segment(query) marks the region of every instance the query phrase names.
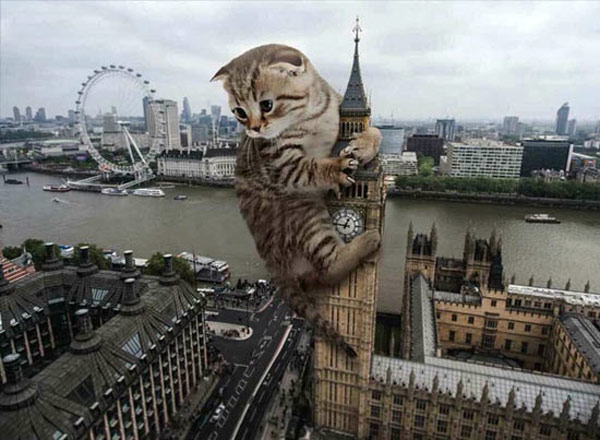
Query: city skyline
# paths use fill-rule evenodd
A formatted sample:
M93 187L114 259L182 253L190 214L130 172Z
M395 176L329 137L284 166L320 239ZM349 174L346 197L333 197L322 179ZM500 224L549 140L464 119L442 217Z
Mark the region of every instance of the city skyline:
M256 4L175 3L127 4L117 6L111 3L27 3L3 2L1 8L1 47L2 51L0 113L2 117L12 116L12 107L46 107L47 115L65 114L73 105L79 83L94 69L103 64L124 63L143 72L157 90L157 96L181 102L186 95L193 109L208 108L210 104L225 105L221 89L207 81L224 62L251 47L270 42L280 42L294 46L306 53L322 76L341 92L350 67L347 60L352 51L352 24L356 14L360 15L364 32L361 37L366 90L376 111L373 115L401 119L429 119L449 116L458 119L500 119L509 114L519 116L521 120L534 119L552 120L558 104L570 101L573 115L578 121L598 120L600 108L593 91L600 73L600 63L592 54L600 39L599 27L593 18L600 13L600 5L589 3L569 3L569 23L578 22L576 27L565 28L564 3L497 4L492 7L481 4L378 3L376 9L361 3L341 4L270 4L265 14L254 14ZM39 50L39 35L44 35L44 45L54 50ZM553 32L560 33L561 39L547 38ZM106 44L113 37L118 44Z

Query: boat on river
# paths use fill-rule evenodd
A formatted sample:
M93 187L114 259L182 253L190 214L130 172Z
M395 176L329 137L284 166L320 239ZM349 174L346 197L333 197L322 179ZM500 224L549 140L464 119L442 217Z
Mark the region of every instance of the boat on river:
M101 190L101 194L105 195L114 196L127 196L128 192L125 190L120 190L116 188L104 188Z
M555 217L551 216L547 214L530 214L525 216L525 221L529 223L544 223L557 224L561 223L559 219Z
M185 260L196 273L196 279L199 281L215 283L223 283L230 277L229 265L226 261L216 260L212 258L198 255L188 252L182 252L176 256Z
M71 190L71 188L64 184L60 184L62 185L47 185L43 186L43 190L45 191L54 192L67 192Z
M179 194L174 197L174 200L186 200L187 198L187 196L182 194Z
M23 184L23 181L16 179L8 178L10 179L4 179L4 183L7 184L16 185Z
M140 189L135 189L132 194L137 196L154 197L164 197L165 195L164 191L158 188L138 188Z

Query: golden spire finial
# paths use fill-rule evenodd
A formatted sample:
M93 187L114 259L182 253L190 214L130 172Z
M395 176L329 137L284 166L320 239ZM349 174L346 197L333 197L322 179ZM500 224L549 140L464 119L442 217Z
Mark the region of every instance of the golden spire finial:
M356 19L356 23L353 29L353 31L355 34L355 40L353 41L357 42L360 40L359 37L359 32L362 32L362 29L359 24L359 18L357 15Z

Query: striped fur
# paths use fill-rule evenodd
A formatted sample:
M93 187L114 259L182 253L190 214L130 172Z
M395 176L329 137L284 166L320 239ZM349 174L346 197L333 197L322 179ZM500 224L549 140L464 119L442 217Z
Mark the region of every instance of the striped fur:
M330 322L323 318L316 309L314 295L324 291L319 287L338 284L368 256L378 249L380 240L378 231L368 231L347 244L342 241L333 227L325 202L327 192L354 183L350 174L360 162L346 153L341 157L329 157L338 134L340 96L318 74L304 55L295 49L286 46L268 45L250 50L220 69L214 79L223 80L233 113L246 128L241 140L236 169L236 186L241 212L254 238L257 249L279 287L279 292L296 313L306 318L323 336L342 347L353 357L357 354ZM265 113L260 103L266 100L272 101L272 109ZM376 145L368 144L369 149L376 151Z

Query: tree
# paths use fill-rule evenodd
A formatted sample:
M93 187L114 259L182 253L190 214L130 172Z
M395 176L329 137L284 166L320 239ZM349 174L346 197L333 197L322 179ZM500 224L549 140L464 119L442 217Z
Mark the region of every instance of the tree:
M110 269L110 260L106 257L104 255L101 249L96 246L98 245L91 243L79 243L75 248L73 256L70 261L74 264L78 266L80 264L79 255L81 246L89 246L89 258L91 263L95 265L101 270Z
M172 262L174 271L184 280L192 285L195 283L195 274L187 261L179 257L173 257ZM143 271L144 274L162 276L165 270L164 257L162 253L158 252L152 255Z
M16 258L20 256L23 252L23 248L18 246L13 247L9 246L7 246L2 249L2 254L6 259L11 260Z
M418 161L418 172L420 176L427 177L432 175L433 173L434 160L432 157L424 156L419 156Z

